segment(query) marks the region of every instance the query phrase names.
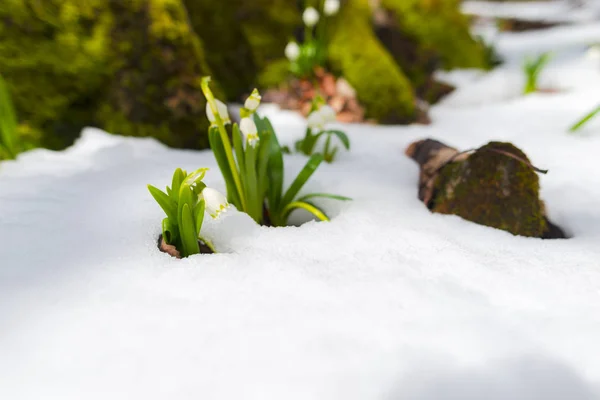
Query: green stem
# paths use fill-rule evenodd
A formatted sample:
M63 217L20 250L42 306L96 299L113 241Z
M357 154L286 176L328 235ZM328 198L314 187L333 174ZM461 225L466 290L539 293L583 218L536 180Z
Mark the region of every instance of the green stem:
M223 122L218 112L218 110L214 95L208 86L210 79L208 78L203 78L202 83L202 88L206 98L215 118L224 147L226 155L239 196L244 213L248 211L246 201L239 174L232 151L232 146Z

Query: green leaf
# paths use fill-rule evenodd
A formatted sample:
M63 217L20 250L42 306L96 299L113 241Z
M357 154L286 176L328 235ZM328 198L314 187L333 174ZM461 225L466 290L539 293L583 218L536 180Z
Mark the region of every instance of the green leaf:
M578 130L597 115L600 115L600 106L598 106L598 107L587 114L580 120L570 128L570 132L574 132Z
M242 210L242 205L227 158L218 128L213 127L209 129L209 139L210 145L220 170L226 183L226 187L228 200L238 208L238 210Z
M170 196L177 202L179 201L179 195L180 187L182 183L187 175L181 168L177 168L174 173L173 175L171 188L171 192Z
M179 200L177 212L177 222L181 229L182 217L183 208L186 204L192 210L196 202L193 197L194 194L191 188L187 185L183 184L180 189Z
M348 137L345 132L338 130L329 130L327 131L323 132L329 135L333 135L337 136L339 140L340 140L346 149L346 150L350 150L350 141Z
M244 180L245 170L245 164L244 149L242 141L242 133L240 132L238 124L233 124L233 142L236 158L236 159L240 174L242 178L242 184Z
M163 238L167 244L171 245L175 244L178 238L178 226L172 223L174 221L168 218L164 218L162 222L162 230Z
M268 118L260 118L256 113L254 114L255 122L259 121L258 123L263 131L263 135L268 136L268 158L267 173L269 185L268 186L268 201L269 209L274 213L280 206L283 189L284 169L283 156L280 145L274 130Z
M281 202L281 207L285 207L292 202L298 193L304 185L323 161L323 156L320 154L315 154L310 157L307 163L298 175L286 192Z
M257 167L257 185L258 189L257 196L261 198L261 208L267 193L267 189L269 185L269 177L267 173L267 169L269 162L269 150L271 145L270 142L270 135L264 135L259 141L259 145L258 154L256 162ZM262 209L261 211L261 217L262 215Z
M193 215L194 213L194 218L196 222L196 228L197 236L199 236L203 222L205 211L205 203L204 199L202 199L195 205Z
M331 163L334 161L336 153L337 154L338 149L340 148L336 147L330 152L328 152L324 154L324 158L327 163Z
M294 209L303 209L314 215L317 218L322 221L330 221L329 217L319 208L311 203L301 201L297 201L289 204L284 208L282 213L283 219L286 224L289 216Z
M183 248L183 256L187 257L200 252L198 242L198 236L194 225L194 221L191 210L187 202L182 208L180 229L182 246Z
M177 203L170 197L165 193L155 187L151 185L147 185L148 189L153 197L166 214L168 218L177 221Z
M246 173L246 189L248 209L248 214L258 223L260 223L262 219L262 205L263 199L259 196L258 183L256 173L256 153L257 149L249 145L248 145L246 149L245 159L246 163L245 169Z
M301 197L297 200L300 201L304 201L304 202L310 199L317 198L325 198L337 200L342 201L351 201L352 199L348 197L343 196L324 193L313 193Z
M17 145L19 140L17 126L17 120L9 89L1 75L0 76L0 143L4 149L4 151L9 158L15 158L18 152Z

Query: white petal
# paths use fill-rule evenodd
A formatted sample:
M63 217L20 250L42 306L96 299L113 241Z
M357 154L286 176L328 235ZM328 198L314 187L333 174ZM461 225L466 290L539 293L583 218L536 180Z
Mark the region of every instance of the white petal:
M212 188L207 187L202 190L202 196L205 202L205 209L209 214L212 218L217 218L222 213L226 211L230 206L226 198L223 194Z
M295 61L299 58L300 54L300 49L297 43L295 42L291 42L286 46L285 53L286 57L291 61Z
M323 127L325 122L323 116L320 111L314 111L308 116L307 121L308 127L312 129L322 129Z
M319 111L320 112L325 124L329 123L336 122L336 113L334 109L328 105L323 105Z
M339 11L340 5L340 4L339 0L326 0L324 4L324 13L329 16L335 15Z
M248 110L252 112L253 112L257 109L260 104L261 100L261 97L257 89L254 89L254 90L250 96L249 96L245 102L244 107Z
M303 16L303 20L306 26L311 27L315 26L318 23L319 19L319 14L317 10L312 7L309 7L304 11Z
M240 130L243 134L245 138L247 143L253 146L257 143L259 138L257 128L254 122L251 118L246 117L241 119L240 126Z
M227 105L215 98L215 100L217 107L217 111L223 123L227 124L231 122L228 111ZM208 102L207 101L206 108L206 113L209 120L212 124L216 122L215 116Z

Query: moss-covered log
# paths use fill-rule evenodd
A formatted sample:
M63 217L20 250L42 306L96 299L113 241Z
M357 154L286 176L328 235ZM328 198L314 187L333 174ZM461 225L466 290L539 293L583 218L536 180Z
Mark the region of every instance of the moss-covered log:
M407 150L407 154L420 164L421 170L419 197L433 212L457 215L469 221L507 231L515 235L543 238L565 238L564 233L548 220L544 205L539 196L539 180L536 170L522 151L510 143L491 142L471 153L460 153L455 149L433 140L414 142Z

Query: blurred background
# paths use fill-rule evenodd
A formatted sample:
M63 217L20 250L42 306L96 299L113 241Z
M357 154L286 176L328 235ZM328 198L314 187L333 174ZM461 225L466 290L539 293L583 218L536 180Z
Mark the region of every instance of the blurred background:
M4 102L13 101L18 151L38 147L60 150L72 144L84 126L95 126L118 135L151 136L174 148L207 148L205 102L200 89L200 78L211 75L216 96L230 103L240 102L257 86L265 99L306 114L313 98L320 95L336 109L340 121L394 124L427 123L427 105L436 103L453 90L452 85L436 80L435 71L465 68L488 70L502 63L492 43L495 32L537 30L598 17L599 0L513 1L405 0L297 0L1 0L0 5L0 73L5 84ZM307 18L306 9L312 7L318 12L318 22Z

